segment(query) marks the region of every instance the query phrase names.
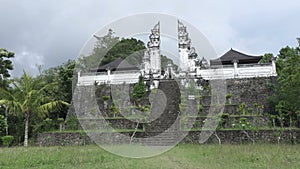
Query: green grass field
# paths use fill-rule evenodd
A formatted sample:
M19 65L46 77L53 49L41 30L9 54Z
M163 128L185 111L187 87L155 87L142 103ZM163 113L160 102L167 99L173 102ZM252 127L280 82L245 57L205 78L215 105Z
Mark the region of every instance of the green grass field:
M285 168L292 169L290 168L300 169L300 145L287 145L265 144L257 144L255 145L179 145L167 152L154 157L142 159L133 159L116 156L94 145L84 146L49 147L30 147L26 148L22 147L4 148L0 148L0 169L9 168L13 169L24 168L45 168L49 169L62 168L79 168L77 169L89 168L93 169L100 168L110 168L114 169L133 168L142 168L144 169L151 168L155 169L160 168L189 168L194 169L198 168L209 169L224 168L233 169L237 168L241 169L254 168L263 168L280 169Z

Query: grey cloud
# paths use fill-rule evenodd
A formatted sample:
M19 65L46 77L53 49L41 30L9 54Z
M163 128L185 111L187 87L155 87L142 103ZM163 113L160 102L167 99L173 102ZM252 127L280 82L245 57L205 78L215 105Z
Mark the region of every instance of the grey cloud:
M14 62L16 68L13 74L16 76L20 75L23 68L30 72L37 73L33 65L43 63L47 67L56 66L70 59L75 59L81 48L91 35L110 22L122 17L136 13L147 12L153 12L169 14L184 19L200 30L211 42L219 55L231 47L253 54L265 52L272 52L276 54L281 47L288 45L296 45L296 37L299 36L300 24L298 21L300 5L297 1L278 2L269 0L263 1L256 0L252 1L238 1L234 0L222 1L193 1L167 0L159 2L157 1L120 1L116 0L90 1L69 0L61 1L44 0L40 1L29 0L25 1L9 0L2 0L0 3L0 47L8 48L16 53L16 58Z

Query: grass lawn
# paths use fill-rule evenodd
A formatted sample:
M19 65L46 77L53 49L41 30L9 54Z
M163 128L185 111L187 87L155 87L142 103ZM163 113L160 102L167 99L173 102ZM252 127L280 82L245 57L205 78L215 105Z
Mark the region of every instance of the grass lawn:
M30 147L26 148L22 147L4 148L0 148L0 169L9 168L13 169L22 168L45 168L49 169L62 168L79 168L77 169L89 168L93 169L100 168L110 168L114 169L133 168L141 168L145 169L150 168L189 168L194 169L195 168L214 169L219 168L232 169L239 168L243 169L252 168L256 169L259 168L270 168L274 169L291 168L300 169L300 145L290 145L260 144L252 145L179 145L165 153L154 157L142 159L131 159L117 156L103 150L95 145L81 146L49 147Z

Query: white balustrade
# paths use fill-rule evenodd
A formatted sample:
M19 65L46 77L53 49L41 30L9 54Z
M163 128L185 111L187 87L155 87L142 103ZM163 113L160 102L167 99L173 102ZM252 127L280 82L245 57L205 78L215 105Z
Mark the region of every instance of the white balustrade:
M253 64L251 65L247 65L239 66L235 68L233 66L217 67L212 67L209 69L200 69L195 72L190 74L193 78L196 74L196 76L201 77L207 80L216 79L224 79L243 78L264 77L277 76L276 72L273 65L267 65ZM120 84L125 83L130 84L137 83L139 79L140 73L139 71L124 71L120 72L112 72L108 75L109 74L78 74L78 85L81 86L93 85L96 82L100 84L102 83L109 84Z

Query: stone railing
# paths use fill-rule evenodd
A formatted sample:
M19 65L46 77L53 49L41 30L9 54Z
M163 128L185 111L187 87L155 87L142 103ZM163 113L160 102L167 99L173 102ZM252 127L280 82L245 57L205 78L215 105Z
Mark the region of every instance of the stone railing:
M123 71L118 71L118 72L106 73L107 74L101 73L102 74L96 73L86 73L84 74L78 73L78 85L81 86L93 85L96 82L100 84L102 83L109 84L119 84L126 83L128 84L137 83L140 75L140 72L138 71L127 71L129 72Z
M240 65L237 67L232 66L216 67L212 67L209 69L202 69L197 71L196 75L202 77L207 80L214 79L224 79L243 78L263 77L277 76L277 75L276 71L272 65L268 64L252 64L250 65Z
M275 64L244 64L236 65L212 66L208 69L199 69L195 72L190 72L191 78L196 76L201 77L207 80L216 79L227 79L242 78L265 77L277 76ZM78 73L78 85L81 86L93 85L96 82L100 84L102 83L109 84L119 84L126 83L128 84L137 83L141 72L137 70L131 71L115 71L111 72L109 71L105 73L83 73L85 74Z

